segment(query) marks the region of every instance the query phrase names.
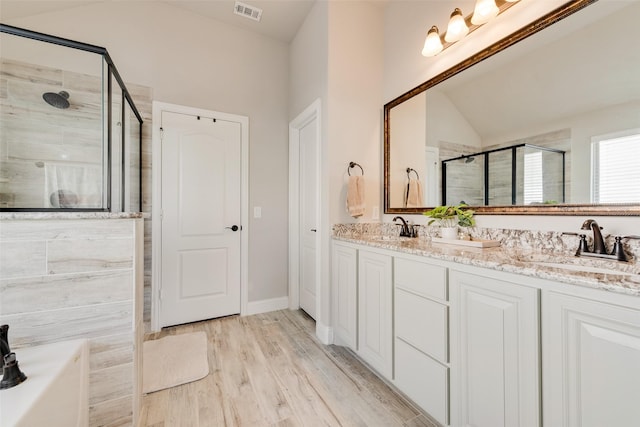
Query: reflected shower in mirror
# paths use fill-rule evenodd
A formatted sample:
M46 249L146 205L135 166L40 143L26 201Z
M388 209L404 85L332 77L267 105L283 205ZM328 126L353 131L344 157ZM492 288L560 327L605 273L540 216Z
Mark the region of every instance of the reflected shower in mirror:
M475 207L492 206L519 206L513 213L526 213L529 206L539 211L541 205L588 205L614 199L596 198L592 189L612 174L602 169L596 170L595 143L622 134L628 139L640 134L640 50L635 45L640 38L640 2L579 0L563 6L536 22L428 81L385 105L385 213L420 212L434 205L457 203L462 200ZM552 191L549 187L558 187L557 172L562 166L557 164L559 157L550 156L544 150L538 155L518 155L516 172L512 180L512 154L500 151L486 159L470 155L525 144L564 151L565 186ZM525 198L523 190L513 191L511 184L524 189L524 160L540 157L545 195ZM405 170L408 164L415 168L422 178L424 207L409 209L403 203L407 180ZM463 174L464 178L443 189L443 172L443 162L461 157L465 160L448 162L449 173ZM633 203L629 210L637 209L640 199L633 198L631 190L626 192L628 199L615 199L617 203ZM620 144L618 153L629 148ZM613 161L614 154L603 160ZM485 178L485 165L489 171Z
M488 206L550 204L565 203L565 151L527 144L521 144L449 159L442 162L442 205L453 205L461 203L477 206L483 205Z

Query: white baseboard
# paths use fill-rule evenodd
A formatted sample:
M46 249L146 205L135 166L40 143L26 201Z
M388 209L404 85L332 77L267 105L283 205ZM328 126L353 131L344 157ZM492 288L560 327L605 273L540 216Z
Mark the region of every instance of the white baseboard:
M316 320L316 337L320 340L322 344L327 345L333 344L334 339L333 328L325 325Z
M247 305L247 312L241 314L246 315L251 315L286 309L290 308L289 307L289 300L288 296L275 298L255 301L249 301Z

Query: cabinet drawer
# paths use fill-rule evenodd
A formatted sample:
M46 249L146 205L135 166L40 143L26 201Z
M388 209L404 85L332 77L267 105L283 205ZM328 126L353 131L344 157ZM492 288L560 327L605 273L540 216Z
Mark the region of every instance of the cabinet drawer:
M396 355L395 360L395 372L396 386L419 406L443 425L447 425L449 421L448 398L449 394L448 379L448 368L433 360L400 339L396 339L395 344Z
M418 261L409 260L395 257L394 262L394 282L396 286L400 286L404 288L425 296L442 300L448 300L447 285L446 268Z
M422 351L445 363L448 361L448 307L428 299L416 295L400 289L396 288L395 293L395 335Z

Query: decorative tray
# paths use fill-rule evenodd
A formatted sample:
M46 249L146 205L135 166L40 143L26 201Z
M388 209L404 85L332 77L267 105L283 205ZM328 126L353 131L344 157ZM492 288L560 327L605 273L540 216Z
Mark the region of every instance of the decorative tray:
M448 239L433 237L432 240L435 243L439 243L456 245L465 246L485 248L492 247L497 247L502 243L498 240L490 240L476 239L472 240L452 239Z

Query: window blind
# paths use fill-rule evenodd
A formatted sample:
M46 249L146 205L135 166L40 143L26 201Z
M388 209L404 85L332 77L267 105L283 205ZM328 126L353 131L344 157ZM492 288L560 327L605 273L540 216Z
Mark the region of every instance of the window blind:
M593 142L592 151L593 155L592 180L592 203L635 203L640 202L640 133L609 139L603 139Z
M538 151L539 152L525 153L524 156L524 204L539 203L543 203L543 179L542 156L542 152Z

